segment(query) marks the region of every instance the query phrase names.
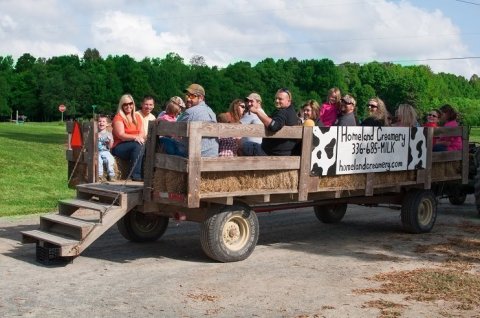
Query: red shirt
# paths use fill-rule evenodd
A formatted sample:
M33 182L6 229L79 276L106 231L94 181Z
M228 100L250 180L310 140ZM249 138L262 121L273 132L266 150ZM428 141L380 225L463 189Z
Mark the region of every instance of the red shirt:
M136 135L140 135L143 129L143 124L141 116L137 113L135 113L135 117L137 122L137 126L133 122L129 122L117 113L113 119L112 124L118 121L122 122L124 126L124 130L126 134ZM120 143L123 142L117 135L114 128L113 132L114 142L114 143L112 147L113 148Z

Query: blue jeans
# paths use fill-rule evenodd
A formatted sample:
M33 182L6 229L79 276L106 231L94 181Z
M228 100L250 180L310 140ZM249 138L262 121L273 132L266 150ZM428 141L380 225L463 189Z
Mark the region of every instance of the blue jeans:
M135 166L132 175L132 179L142 179L142 165L144 152L141 144L135 141L126 141L120 143L110 150L113 155L125 160L129 161L131 165L135 164Z
M172 138L168 137L160 137L158 141L159 144L163 150L164 153L171 155L181 156L184 157L188 157L188 154L184 145L178 141Z
M98 151L98 174L99 176L103 176L104 172L104 165L108 166L107 167L108 176L113 177L115 177L114 164L114 159L112 155L109 150L106 150L102 151Z
M436 144L435 146L434 144L432 151L435 152L447 151L447 146L442 144Z

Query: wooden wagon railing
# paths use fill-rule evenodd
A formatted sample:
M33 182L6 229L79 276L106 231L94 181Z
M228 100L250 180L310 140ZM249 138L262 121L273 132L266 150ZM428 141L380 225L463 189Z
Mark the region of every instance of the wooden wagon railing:
M161 122L157 124L152 122L150 126L144 169L145 173L144 201L193 208L200 207L201 202L212 202L224 204L233 204L233 199L239 197L251 203L281 202L332 199L353 196L370 196L384 192L399 192L403 186L421 187L429 190L433 182L457 180L466 184L468 177L468 160L461 161L468 157L468 131L465 127L451 128L428 128L427 141L427 168L405 172L381 172L342 176L310 176L310 161L312 148L313 128L300 126L286 127L274 134L267 131L263 125L246 125L207 123L201 122L177 123ZM201 137L244 137L285 138L302 140L301 156L218 157L201 157ZM253 189L238 191L228 189L224 191L208 192L201 192L202 173L214 172L255 171L280 171L283 170L297 170L298 182L294 189L275 189L261 190ZM186 193L164 193L160 195L153 190L155 169L175 171L186 176ZM158 153L156 145L159 136L172 136L188 138L189 154L187 158ZM432 140L434 136L462 136L464 150L447 152L432 152ZM441 163L458 163L460 168L447 175L438 172ZM342 178L354 178L358 184L347 183L339 185L337 181ZM395 176L393 178L385 180L385 176ZM431 175L436 171L436 175Z

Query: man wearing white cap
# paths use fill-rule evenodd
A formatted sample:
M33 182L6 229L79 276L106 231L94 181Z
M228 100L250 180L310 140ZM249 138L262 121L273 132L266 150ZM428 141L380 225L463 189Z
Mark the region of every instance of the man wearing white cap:
M253 156L258 155L261 150L262 137L243 137L241 141L240 149L241 155L248 156ZM252 107L261 109L262 99L260 95L255 92L253 92L246 97L247 108L248 110ZM258 118L257 114L249 111L245 111L240 121L243 124L258 124L263 125L262 121Z

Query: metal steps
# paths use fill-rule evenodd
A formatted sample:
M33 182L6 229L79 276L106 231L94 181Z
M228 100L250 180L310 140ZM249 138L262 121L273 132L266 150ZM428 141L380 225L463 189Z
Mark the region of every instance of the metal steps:
M99 184L82 184L77 187L77 198L59 201L58 214L40 216L40 226L38 230L22 231L22 243L37 243L37 260L43 261L39 257L39 250L42 257L72 257L77 256L134 207L142 203L143 185ZM50 250L56 251L52 254Z

